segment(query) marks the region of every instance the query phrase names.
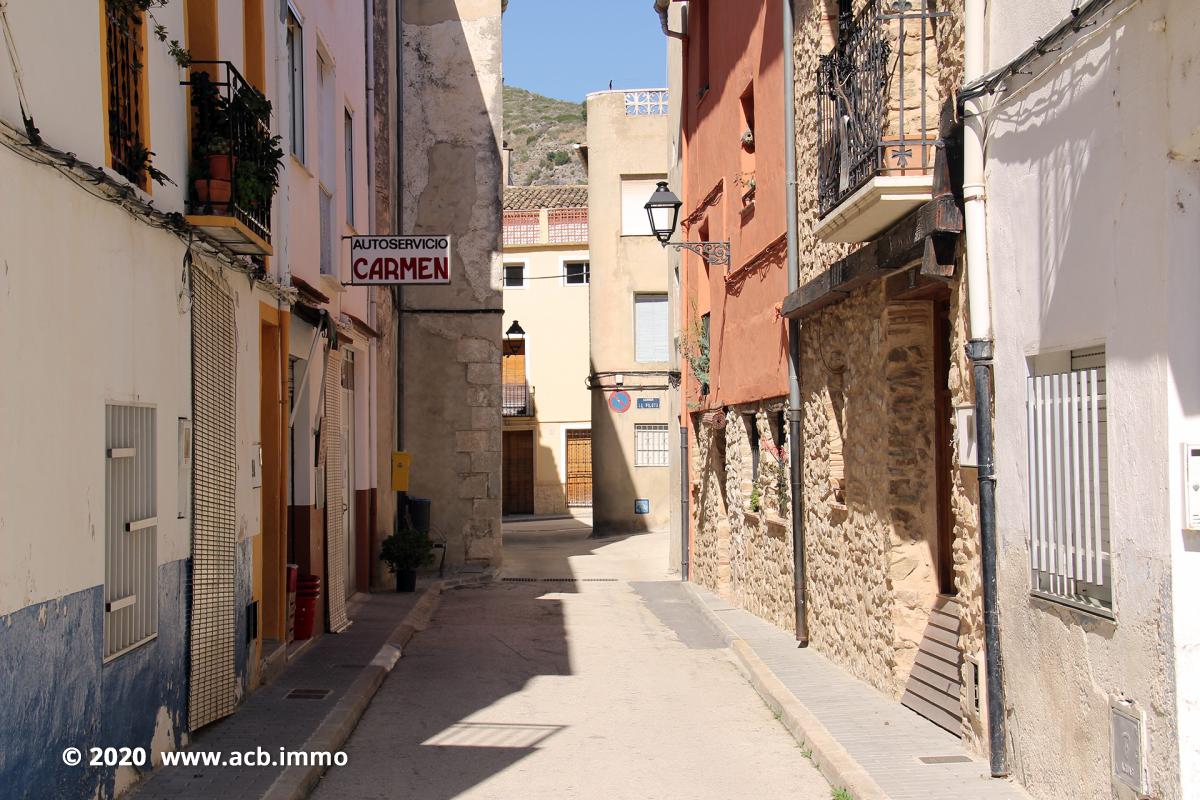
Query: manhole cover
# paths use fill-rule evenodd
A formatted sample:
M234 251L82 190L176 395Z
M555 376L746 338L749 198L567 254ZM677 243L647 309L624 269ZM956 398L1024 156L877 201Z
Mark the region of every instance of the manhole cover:
M940 764L963 763L968 763L973 760L968 756L962 755L945 755L941 756L933 756L919 757L919 761L923 763L933 765Z
M285 699L322 700L331 694L332 689L304 689L298 688L290 691L285 697Z

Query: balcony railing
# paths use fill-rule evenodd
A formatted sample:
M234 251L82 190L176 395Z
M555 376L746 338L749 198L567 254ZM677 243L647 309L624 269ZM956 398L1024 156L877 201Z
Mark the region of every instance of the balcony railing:
M669 92L664 89L653 89L649 90L631 90L624 93L625 108L626 116L659 116L666 115L669 111Z
M818 173L819 212L823 217L876 176L913 176L931 173L939 118L936 43L934 37L936 21L950 12L933 10L932 0L870 0L854 19L842 19L836 48L820 58L817 74L819 168Z
M532 416L532 396L527 382L511 382L502 384L502 395L503 409L502 413L504 417L527 417Z
M192 124L191 178L188 189L188 214L202 217L233 217L263 243L269 246L272 201L277 187L279 157L278 140L271 135L269 124L270 104L228 61L194 61L191 66L190 80L184 82L191 86ZM246 249L233 246L237 252L256 252L252 247Z

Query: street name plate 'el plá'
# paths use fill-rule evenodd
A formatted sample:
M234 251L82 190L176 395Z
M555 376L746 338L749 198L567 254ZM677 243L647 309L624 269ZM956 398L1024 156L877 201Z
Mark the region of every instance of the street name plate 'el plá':
M350 236L351 274L350 285L394 285L447 284L451 283L450 266L450 237L446 235L404 235L400 236Z

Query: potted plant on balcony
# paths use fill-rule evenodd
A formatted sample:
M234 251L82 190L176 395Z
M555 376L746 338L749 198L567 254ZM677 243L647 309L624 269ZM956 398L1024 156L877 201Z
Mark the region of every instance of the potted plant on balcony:
M191 77L191 103L194 109L193 152L192 167L195 195L199 204L215 213L224 213L232 196L233 173L237 160L232 143L228 137L230 129L229 105L206 71L197 71Z
M278 189L280 171L284 155L281 136L271 134L270 121L272 106L268 100L250 86L243 86L236 91L229 106L230 117L241 122L240 128L244 133L239 149L243 157L234 166L234 201L240 208L253 216L261 218L269 217L272 200Z
M400 529L382 541L381 546L380 560L387 564L396 576L397 592L410 592L415 591L417 569L433 561L432 542L427 534L413 526L411 519L407 519Z

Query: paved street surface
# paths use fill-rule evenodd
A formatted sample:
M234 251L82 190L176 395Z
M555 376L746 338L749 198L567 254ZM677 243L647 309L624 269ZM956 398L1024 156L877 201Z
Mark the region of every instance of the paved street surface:
M447 592L430 628L416 636L348 741L349 766L329 770L313 797L325 800L366 798L573 800L782 798L829 800L830 787L735 667L716 632L688 600L677 578L666 575L667 537L661 534L594 540L585 520L552 520L506 524L504 580L490 586Z

